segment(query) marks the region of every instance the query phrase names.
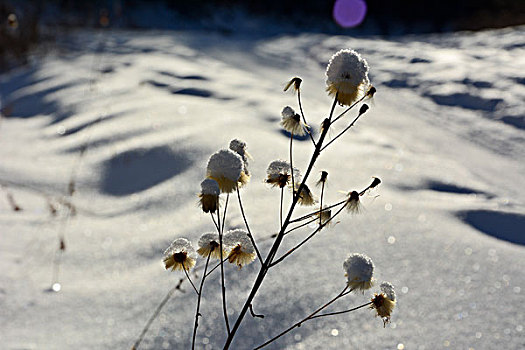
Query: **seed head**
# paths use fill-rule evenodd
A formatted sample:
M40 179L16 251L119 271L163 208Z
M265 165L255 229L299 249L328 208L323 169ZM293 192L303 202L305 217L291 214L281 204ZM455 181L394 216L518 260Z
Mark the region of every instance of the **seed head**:
M239 268L250 263L255 259L256 255L255 249L249 237L247 232L241 229L236 229L225 232L223 239L223 243L229 251L228 258L228 262L237 264Z
M221 258L219 234L215 233L204 233L200 238L198 242L198 246L197 253L201 256L207 258L208 255L212 258L220 259ZM227 256L225 251L223 248L223 256Z
M238 154L228 149L222 149L212 155L208 161L207 170L207 177L215 180L218 184L221 191L225 193L232 193L237 187L237 183L243 170L243 160Z
M353 253L344 261L343 267L345 271L345 275L347 279L348 286L353 290L359 290L363 291L372 287L373 283L373 279L374 265L371 259L367 256L363 254Z
M305 124L301 120L300 115L296 113L289 105L283 108L281 113L282 117L281 124L285 130L295 135L302 136L306 134L305 128L306 128Z
M164 260L165 268L167 271L170 267L173 271L178 270L182 270L184 269L188 271L195 265L196 254L191 242L184 238L178 238L173 241L168 248L164 251Z
M345 49L338 52L332 56L328 65L326 72L327 79L326 82L329 95L337 96L337 101L342 105L350 105L362 96L363 96L370 83L368 76L369 67L367 62L356 51Z

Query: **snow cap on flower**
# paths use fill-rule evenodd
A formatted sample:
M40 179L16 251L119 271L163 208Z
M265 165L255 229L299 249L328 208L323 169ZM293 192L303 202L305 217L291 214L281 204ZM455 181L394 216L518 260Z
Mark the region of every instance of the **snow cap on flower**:
M229 148L231 150L238 154L242 158L243 164L243 171L242 171L238 181L241 186L246 185L249 181L250 177L250 173L248 169L248 163L251 158L250 154L246 150L246 143L238 139L234 139L230 141Z
M370 83L368 76L369 67L367 62L355 50L345 49L339 51L333 55L327 67L326 74L327 78L326 82L329 95L337 96L337 101L342 105L350 105L363 96Z
M373 283L373 279L374 265L371 259L367 256L363 254L353 253L344 261L343 267L345 271L345 276L347 277L348 285L352 290L359 290L363 291L372 287Z
M292 134L302 136L306 134L305 128L306 128L305 124L301 120L300 115L295 112L289 105L283 108L281 114L282 116L281 125L284 129Z
M197 253L203 257L207 258L208 255L212 258L220 259L221 257L219 235L216 233L205 233L199 238L198 245ZM223 248L223 255L227 255L226 254Z
M275 187L283 188L290 183L291 179L291 169L290 165L287 161L283 160L275 160L270 163L267 169L267 178L265 181ZM294 167L294 180L298 183L300 180L300 173L298 169Z
M190 241L184 238L176 238L164 252L164 261L166 271L171 267L172 271L185 269L188 271L195 265L196 253Z
M243 170L243 160L238 154L228 149L222 149L212 155L208 161L207 170L207 177L217 181L218 184L221 191L225 193L230 193L235 190L239 179Z
M393 285L388 282L382 282L381 287L382 293L375 293L371 300L371 304L370 308L375 310L378 317L381 317L385 326L390 320L391 313L392 313L396 303L396 298L394 289Z
M354 214L358 214L361 210L360 194L356 191L353 191L348 193L348 197L346 201L346 208L348 212Z
M241 229L236 229L225 232L223 239L223 244L231 251L228 255L228 259L230 263L234 263L241 267L250 263L255 259L256 255L255 249L249 237L247 232Z
M309 206L314 205L316 202L312 193L309 188L305 183L299 194L298 202L300 205ZM300 186L295 186L298 187Z
M199 201L202 208L205 213L213 213L217 210L220 191L219 185L216 180L210 179L206 179L201 182L201 192L199 195Z

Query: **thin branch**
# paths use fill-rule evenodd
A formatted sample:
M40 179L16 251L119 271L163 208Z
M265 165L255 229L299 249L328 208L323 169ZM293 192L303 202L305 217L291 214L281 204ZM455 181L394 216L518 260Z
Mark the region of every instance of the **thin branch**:
M239 205L242 216L245 223L246 228L248 232L248 236L250 239L258 257L261 264L263 263L263 260L260 252L257 246L255 241L248 224L245 214L242 202L239 187L237 183L237 190Z
M304 123L306 127L307 132L314 146L316 146L316 143L308 127L308 124L305 117L302 106L300 89L298 89L297 92L298 99L298 103L301 115Z
M182 262L183 269L188 280L192 286L197 295L199 295L199 293L193 282L190 277L186 268L184 264L184 262Z
M271 343L289 332L294 329L301 326L302 324L303 323L313 318L315 315L329 306L334 302L340 298L341 298L343 294L348 289L347 285L338 295L322 306L320 307L307 317L296 323L287 329L271 339L259 346L254 349L255 350L260 349Z
M294 196L296 195L295 188L294 172L293 163L293 153L292 149L293 141L293 131L291 132L290 143L289 151L290 163L290 168L292 183L292 198L296 197ZM298 193L297 193L298 196L300 194Z
M206 277L207 277L219 267L227 260L229 259L227 257L225 258L209 271L208 272L206 275Z
M280 216L280 228L282 231L283 223L283 202L284 188L281 188L280 199L280 213L279 218Z
M357 121L364 113L365 112L360 112L357 116L352 122L349 126L348 126L335 137L331 140L324 146L322 147L320 151L322 152L325 149L336 140L352 127L354 126L354 125Z
M192 350L195 349L195 342L197 331L198 325L198 321L200 314L199 312L202 295L203 285L204 287L204 282L206 278L206 273L212 251L209 252L204 269L203 275L201 281L198 293L198 297L196 310L194 327L193 331L192 346Z
M333 120L333 123L340 119L342 117L349 111L354 107L365 99L368 95L366 94L357 101L341 113Z
M310 318L311 319L312 319L329 316L338 315L347 313L355 311L364 307L368 306L372 304L372 302L368 302L366 303L361 305L353 308L341 311L328 313L319 315L316 315Z
M132 350L138 350L139 346L154 320L158 317L162 309L172 296L176 290L180 290L180 287L184 279L180 279L178 284L168 291L166 295L157 307L153 314L148 320L146 324L138 338L132 347Z
M272 267L283 261L286 257L290 255L308 241L324 228L327 225L346 207L342 206L331 218L324 223L322 224L307 237L302 241L279 258L270 264L270 267Z
M263 318L266 316L259 314L255 314L255 311L254 313L252 304L250 304L249 309L252 316L252 317L257 318Z
M219 229L219 239L220 259L221 261L220 265L221 275L221 288L222 300L223 312L225 321L226 329L229 336L230 334L230 329L228 317L227 313L226 296L225 282L224 273L224 268L223 245L223 234L221 229ZM218 223L219 228L224 227L224 225L221 226L220 219L220 215L219 208L217 208L217 214L219 222Z
M291 220L290 219L290 223L295 223L319 214L332 208L345 203L347 201L346 199L341 201L326 207L321 210L318 210L305 215L295 219Z

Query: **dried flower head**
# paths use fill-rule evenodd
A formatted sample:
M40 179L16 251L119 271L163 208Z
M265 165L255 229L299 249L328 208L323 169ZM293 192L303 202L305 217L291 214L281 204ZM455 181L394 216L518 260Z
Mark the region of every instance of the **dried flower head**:
M267 169L267 178L265 181L275 187L283 188L290 183L291 179L291 169L290 165L287 161L281 160L275 160L270 163ZM294 179L296 182L300 181L300 173L298 169L294 167Z
M188 271L195 265L196 259L196 254L191 242L184 238L178 238L173 241L168 248L164 251L164 259L165 269L167 270L171 268L172 271L185 269Z
M381 182L381 180L377 177L373 177L373 181L369 187L370 188L374 188L378 186Z
M354 50L345 49L339 51L335 54L331 58L326 71L327 78L326 82L329 95L337 96L337 101L342 105L350 105L363 96L370 83L368 76L369 67L367 62Z
M353 253L344 261L343 267L345 271L345 275L347 279L348 286L353 290L359 290L363 291L372 287L373 283L373 279L374 265L371 259L367 256L363 254Z
M229 149L233 151L239 155L242 159L243 163L243 169L239 178L238 182L241 187L248 183L251 175L248 169L248 165L249 161L252 157L246 150L246 143L238 139L232 139L229 145Z
M249 237L247 232L241 229L237 229L228 231L224 235L223 240L223 244L227 247L230 252L228 255L228 262L237 264L241 269L241 267L250 263L255 259L256 255L255 249Z
M321 174L320 178L317 182L316 185L319 186L326 184L327 179L328 175L328 172L326 171L322 171Z
M217 181L218 184L221 191L225 193L230 193L235 190L239 179L243 170L243 159L236 153L227 149L222 149L212 155L208 161L207 170L207 177Z
M314 205L316 202L312 193L309 188L305 183L299 194L298 202L300 205L309 206ZM300 186L295 186L298 187Z
M377 90L376 89L374 86L370 86L368 90L367 91L366 95L371 98L373 98Z
M289 105L283 108L281 113L282 117L281 124L285 130L295 135L302 136L306 134L305 128L306 128L305 124L301 120L300 115L295 112Z
M203 257L207 258L209 254L211 258L221 259L220 244L219 235L216 233L204 233L200 238L198 242L198 246L197 253ZM223 248L223 257L226 253Z
M375 293L371 301L372 303L370 307L371 309L375 309L377 316L381 317L383 321L385 327L388 322L389 324L391 313L392 313L396 303L396 297L393 285L388 282L382 282L381 287L382 293Z
M295 77L287 83L284 89L284 91L287 91L292 85L293 87L293 91L299 91L301 83L302 83L302 79L298 77Z
M346 208L348 212L354 214L358 214L361 210L360 196L358 192L357 191L353 191L349 193L348 192L348 197L346 201Z
M331 213L332 213L331 209L326 209L326 207L323 207L322 211L317 212L316 216L319 218L322 225L330 225L333 223L331 219Z
M199 195L199 201L203 211L206 213L210 212L211 213L215 213L218 207L220 191L219 185L216 180L210 179L206 179L201 182L201 192Z

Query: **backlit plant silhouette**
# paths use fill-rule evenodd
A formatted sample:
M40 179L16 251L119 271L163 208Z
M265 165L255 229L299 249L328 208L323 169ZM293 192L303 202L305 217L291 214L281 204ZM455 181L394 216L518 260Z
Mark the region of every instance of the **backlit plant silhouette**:
M341 50L331 58L326 71L327 92L334 98L328 114L321 123L320 136L316 139L306 119L301 102L301 78L295 77L287 84L284 90L293 89L297 96L299 114L290 106L283 107L281 125L291 136L286 160L275 160L268 165L265 182L280 191L279 232L268 237L273 242L265 255L258 246L245 215L240 188L247 185L251 176L248 163L251 158L243 141L236 139L231 141L228 149L221 149L211 156L207 164L206 179L202 180L199 201L202 212L209 214L215 231L202 234L195 250L190 241L184 238L176 238L164 254L164 268L182 272L191 285L196 295L196 309L193 328L192 349L196 346L203 290L206 278L218 269L221 277L222 310L226 340L223 349L230 348L248 311L254 317L265 318L254 313L252 303L266 277L276 265L284 262L321 231L334 222L335 218L345 211L350 214L358 214L361 206L360 198L382 182L375 176L370 184L360 191L350 190L340 202L329 204L324 202L325 186L329 176L328 171L323 171L316 183L321 195L316 199L307 183L318 158L335 141L349 130L370 107L363 101L373 97L376 90L370 83L368 76L369 64L354 50ZM368 302L349 309L332 312L322 312L336 301L354 292L364 292L374 286L374 263L365 254L353 253L342 263L347 282L341 283L343 288L333 298L314 309L311 313L284 330L275 330L275 336L255 348L262 348L310 320L347 313L366 307L372 308L385 324L389 321L396 302L394 287L388 282L383 282L380 286L381 291L374 294ZM241 266L258 263L258 273L235 320L229 320L228 305L224 271L228 263ZM295 165L293 151L294 135L302 136L307 135L314 149L303 174ZM246 229L225 230L230 196L236 196ZM312 232L286 252L278 256L278 249L290 233L299 229L310 229L313 224ZM149 320L133 347L137 349L151 324L176 289L180 287L182 280L169 292ZM335 123L344 121L343 117L359 106L357 114L343 130L327 141L327 134ZM194 283L189 272L195 265L198 255L205 260L199 283ZM294 218L294 211L298 205L314 207L309 214ZM287 206L284 200L286 191L290 191L291 202ZM212 260L217 262L211 270L209 266ZM343 110L336 115L337 106Z

